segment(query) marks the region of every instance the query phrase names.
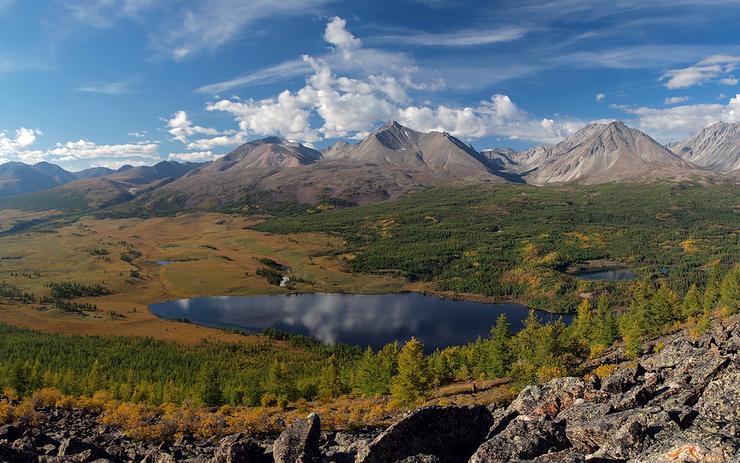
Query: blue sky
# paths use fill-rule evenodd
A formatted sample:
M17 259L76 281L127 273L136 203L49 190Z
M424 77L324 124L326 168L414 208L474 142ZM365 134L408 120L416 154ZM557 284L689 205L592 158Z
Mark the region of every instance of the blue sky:
M715 120L740 121L740 4L737 0L671 1L613 0L599 3L588 0L458 2L451 0L381 1L279 0L0 0L0 162L48 160L74 170L96 165L151 164L163 159L208 161L248 140L274 134L321 148L337 139L357 140L389 118L420 130L446 130L480 148L509 146L520 149L539 143L554 143L591 121L620 119L664 142L681 139Z

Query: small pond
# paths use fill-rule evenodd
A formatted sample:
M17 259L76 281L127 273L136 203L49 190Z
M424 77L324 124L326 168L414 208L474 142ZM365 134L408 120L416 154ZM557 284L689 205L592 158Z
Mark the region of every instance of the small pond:
M500 314L506 315L513 331L519 330L528 314L528 308L515 303L491 304L455 300L413 293L404 293L375 295L315 293L259 296L207 297L179 300L150 305L151 312L160 317L171 319L185 319L200 325L221 328L233 328L249 332L261 332L268 327L287 332L312 336L329 344L342 343L378 348L395 340L403 342L414 336L423 341L428 351L441 347L468 343L480 336L486 336ZM573 316L536 311L541 321L554 321L561 317L568 324Z
M620 267L618 268L602 269L586 270L575 273L574 276L583 280L600 281L620 281L633 280L637 279L637 275L630 269L626 267Z

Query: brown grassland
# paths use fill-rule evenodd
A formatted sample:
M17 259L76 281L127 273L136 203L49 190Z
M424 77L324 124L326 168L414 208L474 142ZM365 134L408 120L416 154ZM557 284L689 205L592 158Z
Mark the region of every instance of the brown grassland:
M213 213L180 215L175 217L144 219L98 219L86 217L57 229L0 236L0 279L39 296L48 295L50 283L63 281L88 284L101 283L115 293L109 296L77 300L95 304L99 309L84 316L34 306L10 305L0 300L0 321L41 331L70 334L133 335L192 344L206 338L228 341L248 341L254 338L189 324L164 321L152 315L147 308L151 303L199 296L273 294L291 291L270 284L255 273L262 265L256 258L267 257L292 268L291 277L307 281L297 285L292 291L374 293L407 290L405 281L391 277L353 274L343 271L343 255L336 258L316 255L341 245L337 238L320 234L273 235L248 229L255 219ZM24 213L17 214L4 210L0 223L11 224L16 220L33 218ZM121 259L122 254L140 254L130 263ZM159 265L156 261L170 261L169 265ZM132 277L132 271L138 272L139 277ZM125 318L113 317L121 313Z

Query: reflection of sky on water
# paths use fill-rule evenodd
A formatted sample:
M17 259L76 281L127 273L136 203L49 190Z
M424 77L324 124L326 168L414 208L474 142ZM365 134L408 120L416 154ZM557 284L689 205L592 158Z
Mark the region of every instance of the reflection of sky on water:
M586 271L576 274L578 278L586 280L599 281L620 281L637 279L637 277L630 268L616 268L615 269L592 271Z
M258 332L270 327L289 332L309 335L328 343L346 343L377 348L394 340L403 341L415 336L422 340L428 348L467 343L479 336L486 336L500 313L505 313L513 330L519 329L528 311L518 304L486 304L451 300L411 293L377 295L317 294L235 297L207 297L154 304L149 308L153 313L166 318L185 318L195 323L211 326L235 328ZM560 316L538 311L542 320L555 320Z

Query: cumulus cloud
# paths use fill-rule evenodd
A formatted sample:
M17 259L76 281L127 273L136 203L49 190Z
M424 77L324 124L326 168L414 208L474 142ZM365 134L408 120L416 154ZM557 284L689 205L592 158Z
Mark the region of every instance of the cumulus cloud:
M496 94L489 99L467 107L454 107L445 105L415 104L409 93L424 86L412 80L408 72L399 72L399 66L389 68L385 54L378 55L376 50L363 48L361 41L350 32L344 19L335 17L328 22L323 38L341 55L331 54L329 58L305 56L301 60L311 71L302 87L296 91L284 90L274 97L257 100L223 99L207 104L206 110L230 113L239 125L239 130L224 137L205 138L189 142L188 149L207 151L219 146L233 145L251 136L279 135L290 140L309 143L332 138L361 138L381 122L388 120L396 120L417 130L440 130L468 140L492 135L553 143L583 125L581 121L574 120L556 121L548 118L544 121L533 117L514 103L508 96ZM337 75L336 68L347 70L347 52L367 67L362 75ZM192 124L175 124L192 128Z
M702 84L711 81L717 81L722 84L729 85L736 85L738 80L733 77L732 73L740 63L740 56L718 54L709 56L703 59L694 65L688 67L668 70L662 75L660 79L665 81L664 86L670 89L684 88Z
M158 150L159 144L151 142L145 142L121 144L100 144L84 139L62 143L58 143L49 149L39 149L33 147L42 131L22 127L14 131L13 137L5 131L0 132L0 157L5 161L18 161L30 164L45 161L56 163L73 168L86 168L92 165L99 166L110 166L118 163L122 164L147 164L159 160Z
M740 122L740 94L737 94L725 104L706 104L684 105L667 108L643 107L617 107L626 113L635 116L638 127L649 133L655 138L662 141L673 141L685 138L711 123L716 121L733 122Z
M348 55L345 56L350 57L352 50L360 48L362 44L361 40L353 35L346 27L346 20L335 15L327 25L324 34L324 40Z
M97 159L104 158L137 157L152 159L158 158L157 152L159 146L155 143L110 144L100 145L94 142L87 140L82 139L63 143L58 143L54 148L47 151L47 154L53 156L56 160L66 162L81 160Z
M21 153L27 150L28 147L34 144L41 132L36 129L30 129L23 127L15 130L14 135L10 135L5 131L0 131L0 156L6 159L17 156Z
M167 130L173 139L187 145L189 137L197 134L206 135L218 135L222 133L216 129L193 125L188 116L187 112L180 110L175 113L167 122Z
M598 102L600 102L604 100L606 95L603 93L598 93L597 95L596 93L595 100Z

